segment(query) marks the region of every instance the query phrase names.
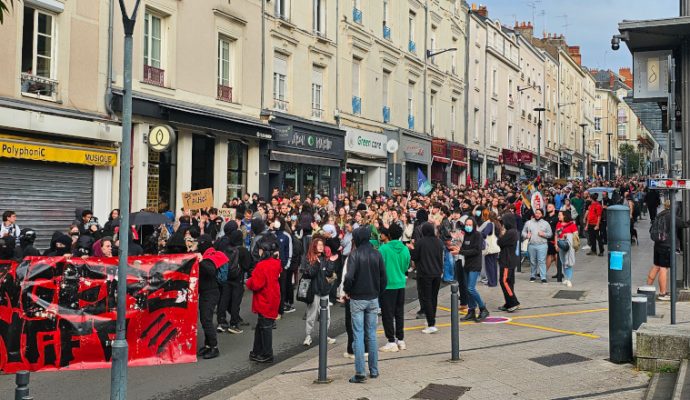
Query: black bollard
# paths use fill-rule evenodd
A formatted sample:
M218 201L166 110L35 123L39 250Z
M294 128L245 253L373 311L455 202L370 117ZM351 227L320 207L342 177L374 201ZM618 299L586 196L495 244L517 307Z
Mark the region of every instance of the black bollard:
M15 395L15 400L23 400L24 398L29 396L29 387L30 375L29 371L20 371L16 373L15 382L16 382Z
M631 246L629 208L625 206L615 205L607 208L609 265L608 272L609 332L610 361L616 363L624 363L631 362L633 358L632 345L632 310L631 287Z
M459 350L459 304L459 283L455 280L451 285L451 339L452 353L451 362L455 362L460 361Z
M643 323L647 322L647 296L643 294L632 294L632 329L636 331L640 326Z
M655 310L656 294L656 286L642 286L638 288L637 293L646 295L647 299L647 316L655 316L656 314Z
M322 298L320 300L319 323L320 324L319 331L319 356L318 379L313 383L324 384L332 383L332 380L327 378L327 359L328 345L327 341L328 337L328 304L329 300L328 297Z

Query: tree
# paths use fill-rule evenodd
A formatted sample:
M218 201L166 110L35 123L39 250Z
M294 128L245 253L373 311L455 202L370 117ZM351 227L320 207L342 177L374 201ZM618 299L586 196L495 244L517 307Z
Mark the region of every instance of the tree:
M641 155L632 144L622 143L619 147L619 154L622 159L624 163L623 168L623 175L632 175L640 173L640 159Z
M4 21L4 17L5 13L9 13L10 12L10 8L14 9L14 0L0 0L0 23L1 25Z

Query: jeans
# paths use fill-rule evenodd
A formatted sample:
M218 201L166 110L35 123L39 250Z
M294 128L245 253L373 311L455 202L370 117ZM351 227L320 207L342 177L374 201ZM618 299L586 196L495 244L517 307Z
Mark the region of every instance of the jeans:
M378 358L376 328L377 327L378 299L371 300L350 300L352 318L355 360L355 374L365 376L365 361L364 357L365 349L365 340L370 350L368 358L369 369L370 375L378 375Z
M205 339L205 346L212 347L217 347L217 337L216 328L213 323L213 313L214 309L218 303L220 295L219 289L214 289L199 293L199 314L202 328L203 328Z
M485 304L481 298L476 288L476 283L480 276L480 271L468 271L468 281L469 303L469 311L475 310L477 306L481 309L485 308Z
M497 287L497 281L498 277L497 262L498 254L489 254L484 256L485 264L485 271L488 282L488 287Z
M354 341L353 334L352 317L350 305L350 301L346 299L345 306L345 323L347 335L347 354L354 354L353 343ZM370 352L367 344L365 341L365 353Z
M546 265L546 260L548 245L546 243L537 245L533 244L529 244L528 248L528 252L530 260L531 272L531 278L536 278L537 269L539 273L542 280L547 280Z
M389 343L394 343L398 340L404 340L404 316L405 294L405 288L399 289L388 289L383 292L379 299L381 307L382 319L385 335Z
M272 357L273 355L272 342L273 320L265 317L258 313L258 318L254 336L254 343L252 352L257 356L262 357Z
M240 321L240 306L242 301L244 290L244 285L242 281L229 281L219 285L220 291L220 298L217 309L217 321L219 325L227 323L227 313L229 310L230 316L230 325L238 325Z
M324 296L315 295L312 303L307 306L306 327L306 336L311 337L314 327L316 321L320 311L320 299L324 298L328 300L328 295ZM330 327L330 320L331 322L330 313L330 305L327 309L328 317L328 327ZM327 334L327 332L325 333L320 332L319 334Z
M421 295L420 302L423 306L423 310L425 314L428 326L430 327L435 326L438 296L441 282L441 277L418 277L417 282Z
M573 266L567 265L565 264L564 259L566 253L562 251L559 252L559 257L562 265L563 265L564 278L569 281L573 280L572 279L573 273Z

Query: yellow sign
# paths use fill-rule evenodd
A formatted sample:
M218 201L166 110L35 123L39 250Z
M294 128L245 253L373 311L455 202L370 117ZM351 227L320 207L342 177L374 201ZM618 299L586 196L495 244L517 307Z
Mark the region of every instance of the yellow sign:
M117 153L99 149L81 148L69 146L59 147L37 142L28 142L8 140L4 138L0 138L0 157L41 161L91 165L94 166L117 166Z
M211 188L207 188L188 192L182 192L183 207L190 210L199 210L213 207L213 194Z

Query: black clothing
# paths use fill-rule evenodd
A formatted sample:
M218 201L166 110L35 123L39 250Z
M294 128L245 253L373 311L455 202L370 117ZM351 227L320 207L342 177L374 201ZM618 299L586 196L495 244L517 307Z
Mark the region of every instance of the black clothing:
M205 340L205 346L212 347L212 348L217 346L217 334L213 322L213 311L218 302L220 294L216 284L214 289L199 292L199 312L201 324L204 332ZM215 281L215 275L214 277L214 283Z
M257 314L258 319L254 335L254 341L252 353L256 357L260 359L273 358L272 337L272 333L274 320L265 317L260 314Z
M503 220L503 224L506 230L506 232L498 238L497 243L501 249L498 261L501 268L515 269L520 264L520 256L519 252L516 254L518 243L520 240L520 233L515 228L515 223L513 215L504 215Z
M343 288L350 298L356 300L368 300L377 299L385 290L387 283L386 271L382 256L378 251L374 249L370 242L371 230L367 225L359 228L353 232L353 241L356 247L351 253L348 259L348 266L347 275L345 276Z
M460 255L464 255L465 259L464 270L467 272L480 272L482 268L482 258L483 238L481 233L475 229L470 233L465 233L465 234L462 246L460 250Z
M199 262L199 293L210 291L218 291L218 285L216 277L216 266L211 260L205 259Z
M660 201L660 196L658 190L654 190L646 189L645 202L648 208L650 216L650 220L652 221L656 218L657 212L658 207L659 209Z
M72 240L70 236L62 233L56 230L53 235L51 241L49 249L46 250L43 255L46 256L62 256L71 253ZM57 243L63 244L63 248L57 248Z
M319 296L325 296L329 294L332 284L328 283L326 279L332 277L335 271L334 268L334 264L324 256L322 254L315 263L311 264L305 259L304 266L302 269L304 277L311 279L311 284L315 294Z
M604 243L603 239L601 235L601 231L595 229L595 225L588 225L587 229L588 235L588 244L591 248L591 253L597 253L597 243L599 247L599 253L604 253Z
M506 308L511 308L516 306L520 304L516 296L514 291L515 275L515 268L500 267L500 282L501 288L503 292L505 301L504 306Z
M469 293L467 285L467 276L462 264L462 260L458 259L455 263L454 268L456 280L459 285L459 299L460 305L467 306L469 298Z
M435 235L435 227L430 223L424 223L420 228L421 237L417 240L411 253L411 258L415 263L417 278L426 277L434 278L443 276L443 269L444 245Z
M26 257L37 256L41 256L40 251L36 249L33 245L29 245L21 247L20 247L15 250L15 258L18 262L22 260Z
M217 309L217 320L219 325L226 324L227 322L227 313L229 310L230 316L230 326L239 325L240 319L240 306L242 301L244 290L244 285L242 281L232 281L230 280L219 285L220 294Z
M394 343L398 340L404 340L404 317L405 295L405 288L399 289L388 289L383 292L380 299L380 306L382 314L382 319L385 335L389 343Z
M428 326L431 327L435 326L438 297L441 281L441 276L436 277L418 277L417 283L420 287L420 293L423 297L420 297L420 305L421 305L426 317Z

